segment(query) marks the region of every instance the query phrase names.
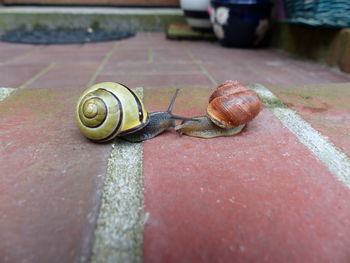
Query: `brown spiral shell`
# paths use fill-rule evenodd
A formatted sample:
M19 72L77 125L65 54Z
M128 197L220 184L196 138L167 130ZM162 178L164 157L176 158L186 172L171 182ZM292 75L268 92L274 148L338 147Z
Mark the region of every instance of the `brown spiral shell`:
M257 116L261 109L261 102L259 97L256 92L252 90L247 86L243 84L236 81L228 80L221 84L213 93L210 97L209 102L207 109L207 115L214 123L220 127L225 128L230 128L247 123Z

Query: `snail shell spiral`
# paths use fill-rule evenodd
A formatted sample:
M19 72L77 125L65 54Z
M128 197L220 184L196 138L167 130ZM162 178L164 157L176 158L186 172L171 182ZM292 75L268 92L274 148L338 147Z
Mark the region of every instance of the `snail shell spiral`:
M78 127L85 136L93 141L102 142L114 139L115 137L133 132L143 128L148 122L148 115L141 101L134 92L125 86L117 83L109 82L104 82L93 86L84 91L78 101L75 114Z
M230 81L226 81L217 88L210 97L209 102L207 109L207 114L210 119L217 125L222 128L226 128L227 129L247 123L257 116L261 109L261 102L256 92L252 90L245 85L236 81L228 80Z
M202 138L211 138L223 136L232 136L240 133L249 121L256 117L261 109L261 102L259 97L256 92L252 90L247 86L236 81L228 80L221 84L212 94L209 99L209 103L207 107L207 116L201 116L193 118L193 120L185 121L175 127L175 129L180 135L184 134L190 136Z

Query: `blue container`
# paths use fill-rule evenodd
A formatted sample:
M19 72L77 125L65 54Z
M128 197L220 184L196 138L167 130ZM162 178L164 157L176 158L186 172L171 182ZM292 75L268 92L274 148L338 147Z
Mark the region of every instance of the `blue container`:
M309 1L301 0L284 0L285 10L288 22L301 23L316 26L348 27L350 26L350 0L307 0Z
M258 0L211 0L210 16L214 31L220 42L223 46L238 47L242 47L246 48L259 46L263 40L269 27L270 21L269 22L272 4L268 1Z

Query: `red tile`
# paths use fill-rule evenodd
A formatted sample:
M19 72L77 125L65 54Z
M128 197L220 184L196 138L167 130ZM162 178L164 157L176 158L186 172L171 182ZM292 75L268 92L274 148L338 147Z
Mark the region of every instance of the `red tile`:
M25 83L43 70L48 66L47 64L43 64L39 65L35 64L3 64L5 65L0 65L0 75L1 77L0 86L5 87L17 88Z
M102 74L97 77L95 83L106 81L111 81L123 83L130 87L145 87L147 88L177 86L179 87L184 86L211 87L212 84L209 78L204 74L165 74L139 74L138 75L136 71L135 74L122 74L124 73L116 74Z
M349 102L350 94L350 84L325 84L323 85L289 86L274 86L270 89L285 103L291 108L296 111L317 130L327 137L338 147L343 150L346 154L350 156L350 106Z
M117 48L113 55L111 57L109 61L109 63L114 64L135 63L140 63L149 62L149 49L145 47L136 48L132 48L128 47L130 48Z
M222 64L204 64L203 66L216 81L220 83L226 80L231 79L239 81L243 83L255 82L260 84L267 85L271 84L271 81L269 75L259 74L256 68L247 63L241 63L237 64L233 63L229 64L223 66Z
M76 88L81 90L81 88L85 88L91 78L97 69L99 65L98 63L71 63L67 64L55 64L47 73L40 77L28 86L30 88L51 89L72 88Z
M15 63L74 63L78 61L81 63L101 63L108 51L106 50L91 50L87 49L85 50L80 48L80 45L69 45L67 46L51 45L31 53L29 55L20 59Z
M0 135L1 139L0 156L0 208L1 212L0 219L1 230L0 235L0 262L86 262L91 252L91 247L102 187L102 183L106 167L106 162L110 149L110 145L100 145L91 143L84 138L75 126L74 115L74 107L79 91L61 88L48 90L42 89L34 90L30 89L18 91L0 104Z
M318 159L266 109L260 115L248 125L242 134L234 137L205 140L188 137L179 138L175 133L167 133L144 143L144 165L145 209L150 215L145 227L144 238L144 262L337 262L346 262L350 257L350 230L347 226L350 222L350 191L332 175ZM176 104L176 112L189 116L199 114L205 107L206 94L183 90L181 99ZM157 102L155 90L147 90L146 99L151 103ZM200 96L201 105L198 103L194 112L187 99Z
M185 48L180 47L178 48L153 48L152 50L154 63L193 63L193 60L189 54L187 53Z
M118 41L118 47L134 48L135 47L149 47L152 42L148 32L137 32L137 34L135 36L125 39Z
M190 73L201 73L200 68L196 64L192 63L154 63L156 62L150 63L146 62L140 63L115 63L115 61L111 61L102 69L102 74L107 74L122 73L131 74L136 72L140 74L155 74L174 73L178 74L183 73L183 74Z
M133 48L140 47L147 48L162 47L166 48L173 47L177 47L181 46L181 41L175 41L166 39L166 37L164 33L160 32L137 32L136 36L126 39L121 40L117 42L118 47L125 48Z
M85 44L79 45L79 50L81 50L84 52L89 52L87 51L94 52L108 52L114 47L117 42L118 41L109 41L105 42L97 42Z
M204 64L229 64L234 63L238 65L243 62L247 62L253 59L258 61L263 53L261 50L255 51L257 50L242 49L230 48L226 48L221 46L216 42L205 42L197 44L197 42L186 42L185 46L197 61Z
M162 48L166 48L181 47L183 44L189 42L187 41L171 40L167 39L165 34L161 32L149 32L149 39L150 37L149 43L153 45L150 47Z
M37 46L31 45L11 44L13 43L0 42L0 63L4 63L10 61L27 54L31 52L37 48Z
M186 42L186 47L193 56L195 60L203 65L216 80L220 81L229 78L235 78L244 82L259 82L265 85L290 85L295 84L300 85L309 84L336 83L349 82L350 77L340 73L331 70L318 64L299 59L267 49L252 50L220 47L217 43L204 42L199 44Z

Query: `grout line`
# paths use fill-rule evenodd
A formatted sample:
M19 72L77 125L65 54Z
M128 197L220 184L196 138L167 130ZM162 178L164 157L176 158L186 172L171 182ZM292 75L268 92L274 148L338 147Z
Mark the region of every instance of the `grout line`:
M56 64L54 63L50 63L49 65L42 70L36 74L31 78L25 82L25 83L20 86L19 85L19 89L21 89L25 88L29 85L31 84L39 78L45 74L53 68Z
M189 55L193 62L194 62L204 75L206 75L211 82L215 87L219 84L218 83L215 79L208 71L194 56L187 48L185 44L182 42L181 42L183 50L184 48L186 52Z
M95 81L98 75L100 74L107 63L111 58L113 54L116 50L118 46L116 42L108 53L107 53L102 61L92 76L87 85L87 86L91 86Z
M138 75L149 76L149 75L153 76L162 75L202 75L202 73L200 72L191 71L183 72L132 72L118 71L117 75L118 74L129 75L129 76ZM111 74L116 75L110 72L109 74Z
M93 254L90 263L143 262L143 230L148 216L144 211L144 206L143 165L143 143L132 143L117 139L112 146L112 151L108 161L107 171L104 184L102 200L97 222L97 226L95 232L95 238L93 246ZM142 95L142 88L133 89L140 95Z
M207 70L202 64L197 64L203 73L208 77L215 87L217 87L218 83L215 79Z
M327 137L323 136L308 123L301 118L297 113L290 109L279 100L273 93L263 86L259 84L250 84L250 87L256 91L262 99L264 103L281 122L286 127L297 137L299 141L309 148L309 150L321 160L329 170L332 173L342 182L348 187L350 188L350 158L327 139Z
M152 48L148 48L148 63L150 64L154 62L153 55L153 49Z
M14 58L7 60L0 64L9 64L15 62L28 56L36 52L41 49L42 49L42 46L38 46L40 47L35 47L30 50L27 52Z
M147 62L146 60L142 61L133 62L131 61L127 61L123 62L123 65L144 65L146 66L150 64L149 60L147 58ZM193 65L193 62L156 62L159 64L163 64L178 65Z

